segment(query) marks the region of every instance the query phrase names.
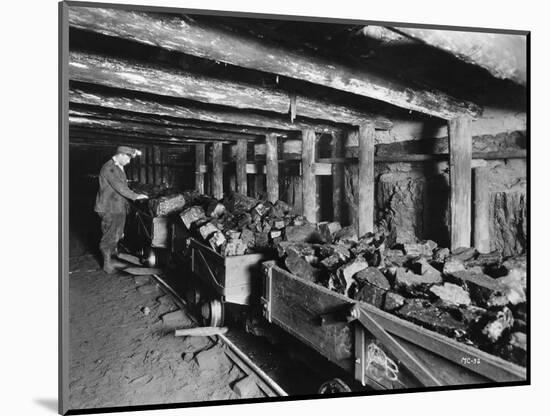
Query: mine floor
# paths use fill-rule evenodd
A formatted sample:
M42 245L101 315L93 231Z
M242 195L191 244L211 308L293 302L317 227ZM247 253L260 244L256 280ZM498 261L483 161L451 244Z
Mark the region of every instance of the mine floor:
M227 358L219 345L214 345L206 338L188 337L184 339L173 337L173 327L163 322L161 316L179 309L170 297L162 292L161 288L149 279L135 278L121 272L109 276L101 270L96 259L90 255L71 258L70 271L70 386L70 408L77 409L234 399L241 397L232 390L233 385L246 375ZM207 349L214 349L216 358L201 361L198 356ZM179 326L191 323L183 316L175 324ZM262 391L249 392L248 397L263 397Z
M121 271L108 276L100 267L97 259L91 254L70 257L69 297L70 345L69 401L71 409L80 409L207 401L265 397L264 393L255 384L246 382L247 375L225 355L223 345L201 337L175 338L174 329L193 325L189 311L181 311L174 300L152 277L129 275ZM232 327L226 336L288 393L295 396L315 394L322 382L334 376L330 367L322 372L314 372L301 361L300 356L309 355L287 338L274 344L263 337L254 336L237 327Z

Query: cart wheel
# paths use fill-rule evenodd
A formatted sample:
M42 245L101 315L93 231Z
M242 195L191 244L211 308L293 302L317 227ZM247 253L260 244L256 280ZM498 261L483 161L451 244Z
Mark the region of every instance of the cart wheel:
M334 379L327 381L320 386L318 393L321 394L328 394L339 393L352 392L349 386L339 378L334 378Z
M191 287L186 290L186 299L189 304L193 306L195 306L199 305L201 298L201 292L199 288L195 286Z
M145 262L148 266L149 267L153 268L157 266L157 257L154 248L150 248L145 250Z
M206 326L218 327L223 325L224 317L224 306L222 302L216 299L202 303L201 313L203 321Z

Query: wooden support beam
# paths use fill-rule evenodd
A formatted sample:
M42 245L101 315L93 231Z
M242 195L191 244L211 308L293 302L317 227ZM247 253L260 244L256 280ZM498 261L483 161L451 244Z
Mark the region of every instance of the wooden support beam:
M303 214L308 221L313 222L317 222L318 209L317 200L317 187L314 169L315 161L316 136L314 130L304 130L302 140L302 160L303 208Z
M70 26L158 46L167 49L238 66L281 75L387 102L400 107L447 119L466 113L475 116L479 115L480 109L474 104L456 99L440 91L430 90L407 83L365 66L347 66L312 53L294 50L247 35L222 29L213 25L200 22L187 16L180 16L167 19L145 13L127 11L118 9L88 8L70 8L69 18ZM296 109L300 108L301 103L297 102ZM369 117L363 121L374 119Z
M139 159L134 159L134 163L132 165L132 170L131 179L134 181L139 182L140 178L139 177Z
M195 147L195 188L200 194L204 194L205 192L204 173L201 168L205 165L205 144L196 144Z
M251 84L198 75L181 70L170 69L151 64L144 65L140 63L117 58L78 52L70 52L69 76L72 81L76 81L97 84L104 86L192 100L207 103L221 105L243 109L261 110L284 114L288 113L291 100L296 99L296 115L305 117L330 121L338 123L355 124L362 120L372 119L379 129L389 129L393 125L386 118L367 113L354 107L340 105L324 100L295 95L285 91L266 88Z
M160 179L162 184L168 185L169 179L169 173L167 169L167 157L168 157L166 149L165 149L161 147L160 152L161 174Z
M247 163L246 168L247 175L248 174L255 174L253 175L260 174L266 174L266 166L264 165L260 162L257 162L253 163Z
M228 146L229 153L231 160L223 162L224 170L224 189L226 188L225 183L227 181L227 188L228 192L237 192L236 167L235 159L236 157L236 143L232 143Z
M223 196L223 152L222 143L213 143L212 146L212 196L217 199L221 199Z
M178 127L198 130L226 133L246 134L259 136L263 136L270 131L260 127L238 126L226 124L206 122L200 122L178 118L158 116L149 114L107 109L101 107L76 104L71 104L69 110L69 116L115 120L120 121L142 123L166 127ZM285 137L296 134L281 130L280 134Z
M343 204L344 172L344 166L341 164L333 164L331 169L332 171L332 189L333 195L332 199L333 211L333 221L343 222ZM339 158L344 156L344 138L342 134L332 134L331 155L333 157Z
M145 145L158 144L175 149L187 147L196 143L209 143L214 141L218 141L224 143L232 143L228 141L224 141L205 139L193 139L178 137L153 135L153 134L138 133L134 132L126 133L120 130L114 130L102 128L92 128L73 126L69 130L70 142L83 142L81 141L111 143L111 145L118 145L119 142L128 145L133 144L147 146Z
M266 136L266 183L268 200L274 204L279 198L279 180L278 157L278 137L274 134L270 134Z
M69 116L69 122L71 126L106 128L114 130L124 131L126 133L132 133L153 134L161 136L170 137L190 138L227 141L228 140L235 141L241 139L246 139L252 141L256 140L261 136L255 135L232 133L227 133L211 130L158 126L152 125L139 122L123 121L108 119L80 117L76 116Z
M375 163L387 163L410 162L428 162L449 161L449 153L440 153L438 154L399 154L375 156ZM524 159L528 156L526 150L519 149L521 150L516 150L489 152L478 152L472 153L472 159L487 160L516 159ZM344 164L351 164L359 162L357 157L332 157L330 158L321 158L317 159L317 163Z
M238 192L244 195L248 195L246 166L247 162L247 140L238 140L236 146L236 172L237 192Z
M152 168L153 170L154 184L156 185L160 185L161 183L161 160L160 149L158 145L154 145L152 148L153 156L153 164Z
M262 170L257 171L254 177L254 197L258 198L265 192L266 188L266 180L265 161ZM254 159L256 163L263 161L265 154L264 149L261 144L254 144Z
M233 170L227 173L228 179L229 192L236 192L237 190L237 186L236 175L234 171Z
M147 148L146 155L147 167L146 165L147 171L147 183L150 184L154 184L154 168L153 164L154 164L153 150L152 146L148 146Z
M139 181L142 183L147 183L147 175L146 160L146 156L147 152L145 147L143 146L139 147L139 149L142 153L142 154L139 158Z
M448 126L448 130L450 157L450 207L451 225L450 223L451 251L461 247L471 247L471 170L472 150L471 117L463 116L449 121Z
M358 176L358 211L357 215L358 225L358 235L361 236L369 232L373 232L374 228L374 146L375 132L373 124L365 124L359 127L358 137L359 143L359 150L358 161L359 165Z
M489 217L490 207L490 195L488 181L488 177L489 171L487 167L478 167L473 169L474 175L474 193L475 197L474 202L474 247L481 253L486 253L490 252L490 221Z
M282 131L300 131L304 129L314 129L320 132L327 132L340 131L341 127L335 124L324 123L317 120L313 122L300 116L291 123L287 116L274 113L267 115L250 110L241 110L215 105L203 105L188 101L183 104L179 104L183 101L171 98L140 93L136 98L136 93L123 90L113 90L109 88L93 88L82 86L72 86L69 92L70 103L75 104L96 106L107 109L129 111L137 113L157 115L212 123L227 124L239 126L261 126L266 129L276 129ZM389 120L386 126L391 126Z

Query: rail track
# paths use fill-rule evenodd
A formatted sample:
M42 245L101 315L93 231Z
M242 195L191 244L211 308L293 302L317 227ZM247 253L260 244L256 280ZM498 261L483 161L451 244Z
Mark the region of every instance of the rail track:
M305 356L303 351L290 356L284 351L278 350L266 341L232 328L227 334L208 337L214 342L218 342L222 345L227 355L244 373L253 378L258 386L267 397L284 397L317 394L320 388L331 376L331 372L313 371L311 367L303 363L297 355ZM199 321L189 312L188 304L178 293L167 280L159 275L152 275L156 281L174 300L177 306L186 313L195 324L200 325ZM280 365L281 361L287 365Z

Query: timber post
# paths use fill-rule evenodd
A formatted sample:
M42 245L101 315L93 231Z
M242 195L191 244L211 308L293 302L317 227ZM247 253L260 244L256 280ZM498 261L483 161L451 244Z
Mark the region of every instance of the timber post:
M266 137L266 184L268 200L274 204L279 198L279 177L278 154L278 140L275 134L270 133Z
M448 121L448 126L449 148L450 158L449 162L450 172L450 225L451 251L461 247L471 247L471 171L472 149L471 118L467 116L461 116Z
M358 163L359 161L358 178L358 210L357 215L358 235L362 236L368 232L373 232L374 227L374 147L375 129L373 123L369 123L359 126L358 136L359 146Z
M307 129L302 131L302 174L303 192L302 196L303 200L303 214L308 221L313 222L317 222L318 207L317 204L317 188L316 183L317 179L315 175L315 158L316 136L314 130Z
M223 157L222 148L223 144L219 142L212 143L212 196L217 199L221 199L223 196Z
M201 194L205 194L205 189L204 172L203 170L205 166L205 144L196 144L195 147L195 189Z

